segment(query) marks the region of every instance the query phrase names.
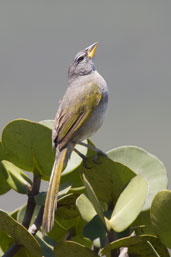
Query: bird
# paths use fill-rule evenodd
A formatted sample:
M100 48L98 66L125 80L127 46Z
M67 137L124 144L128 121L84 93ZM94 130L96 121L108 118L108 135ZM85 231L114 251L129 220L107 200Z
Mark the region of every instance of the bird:
M102 76L97 71L95 67L94 58L98 43L93 43L88 47L78 52L70 65L68 71L68 86L63 98L60 103L54 122L54 127L52 131L52 144L56 149L56 153L49 184L45 202L42 224L42 231L43 235L52 229L54 222L55 211L57 207L57 198L60 182L61 174L65 167L76 144L92 136L102 125L108 102L108 89L107 84Z

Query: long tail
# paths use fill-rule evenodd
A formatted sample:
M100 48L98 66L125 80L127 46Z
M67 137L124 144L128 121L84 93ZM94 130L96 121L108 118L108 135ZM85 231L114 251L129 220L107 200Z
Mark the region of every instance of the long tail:
M42 225L42 233L44 234L52 229L54 222L55 208L56 210L57 204L57 196L59 188L60 180L61 176L61 172L62 172L66 164L68 159L67 148L64 148L64 149L60 151L57 149L55 160L52 171L49 185L45 203L44 210Z

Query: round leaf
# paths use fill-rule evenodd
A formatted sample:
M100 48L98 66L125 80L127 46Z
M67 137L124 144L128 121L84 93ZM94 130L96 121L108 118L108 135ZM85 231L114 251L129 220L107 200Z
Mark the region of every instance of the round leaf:
M84 173L87 179L91 185L97 197L100 201L105 202L109 204L114 204L122 191L129 182L131 178L135 176L135 173L134 173L127 167L119 163L113 161L107 157L101 156L97 159L99 160L94 161L94 157L88 157L87 160L87 166L91 168L88 169L83 166L80 167L80 172ZM94 152L94 156L98 155Z
M154 229L156 233L159 237L162 243L166 245L166 247L171 248L171 218L170 220L171 214L171 191L167 190L163 190L156 195L152 203L150 214L151 217L151 221L153 225Z
M147 195L148 189L148 185L144 177L138 175L132 179L128 185L120 195L116 204L110 220L111 225L113 229L117 232L121 232L128 228L131 223L136 219L138 215L141 211L145 201Z
M32 122L28 120L19 119L9 122L2 132L2 144L6 155L10 161L19 167L25 170L30 171L36 171L40 173L44 179L48 179L50 175L54 159L54 152L52 152L51 139L51 129L45 126L35 122Z
M27 249L34 255L38 257L41 257L42 255L41 249L36 239L20 224L14 219L6 213L4 211L0 210L0 230L4 231L6 233L11 236L16 244L20 244L24 246Z
M164 165L158 158L141 148L133 146L123 146L112 150L108 153L109 158L110 158L114 161L122 164L126 166L130 169L137 174L143 175L147 180L148 182L149 188L148 195L146 199L146 202L142 210L146 210L150 208L151 204L152 201L156 193L163 189L166 189L168 184L167 172L165 167Z

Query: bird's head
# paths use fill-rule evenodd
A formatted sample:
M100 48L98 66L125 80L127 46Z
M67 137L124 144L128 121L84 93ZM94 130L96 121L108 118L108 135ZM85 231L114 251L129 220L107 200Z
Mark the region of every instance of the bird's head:
M68 76L69 80L71 80L77 78L77 77L87 75L95 71L95 65L93 61L93 58L98 44L96 43L95 43L91 45L78 53L77 53L70 66L69 65Z

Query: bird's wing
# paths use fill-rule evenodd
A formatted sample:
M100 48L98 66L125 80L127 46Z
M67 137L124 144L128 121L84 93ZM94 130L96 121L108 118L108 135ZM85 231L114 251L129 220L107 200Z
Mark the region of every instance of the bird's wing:
M58 112L55 121L55 126L53 134L53 141L55 142L55 146L59 144L61 148L66 145L68 141L72 139L72 138L81 126L85 125L84 124L90 116L92 112L96 109L100 102L102 97L102 93L98 91L98 85L94 83L90 82L85 85L82 85L78 90L74 90L74 94L69 96L65 95ZM72 94L72 90L71 89L70 94Z

